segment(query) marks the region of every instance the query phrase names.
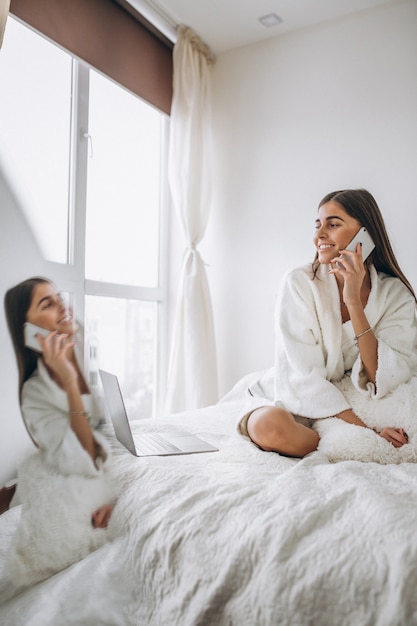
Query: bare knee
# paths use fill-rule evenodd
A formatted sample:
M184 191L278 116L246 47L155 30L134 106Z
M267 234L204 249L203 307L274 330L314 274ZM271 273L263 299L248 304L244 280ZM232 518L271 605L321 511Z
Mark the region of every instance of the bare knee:
M253 412L248 421L247 427L250 438L259 446L265 450L271 450L275 449L277 443L281 442L288 434L288 427L291 428L289 422L292 417L288 412L278 407L261 407Z
M316 449L319 441L319 438L316 432L309 428L297 423L291 413L279 407L261 407L253 412L248 421L247 426L248 433L253 442L266 451L275 451L290 456L301 457Z

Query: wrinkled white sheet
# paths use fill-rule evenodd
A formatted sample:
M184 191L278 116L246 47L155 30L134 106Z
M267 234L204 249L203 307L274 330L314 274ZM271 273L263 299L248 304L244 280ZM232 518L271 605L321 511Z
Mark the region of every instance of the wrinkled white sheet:
M235 422L243 403L231 400L223 404L175 416L169 420L173 428L186 428L220 447L219 452L178 457L135 458L115 442L114 465L123 490L115 511L125 533L79 562L0 606L0 623L16 626L79 625L230 626L310 625L331 626L411 626L417 623L417 534L415 530L415 511L417 503L417 465L408 463L389 465L351 461L332 463L319 451L300 461L261 451L236 433ZM19 516L19 506L0 517L0 566ZM166 430L167 420L135 422L135 430Z

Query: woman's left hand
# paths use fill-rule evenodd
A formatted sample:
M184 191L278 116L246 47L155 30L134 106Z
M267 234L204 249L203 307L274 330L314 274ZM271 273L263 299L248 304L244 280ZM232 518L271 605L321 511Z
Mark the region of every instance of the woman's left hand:
M379 434L382 437L392 444L395 448L399 448L408 443L408 436L404 429L387 427L382 430Z
M106 528L110 519L113 509L113 505L109 504L105 504L93 513L92 518L92 524L94 528Z

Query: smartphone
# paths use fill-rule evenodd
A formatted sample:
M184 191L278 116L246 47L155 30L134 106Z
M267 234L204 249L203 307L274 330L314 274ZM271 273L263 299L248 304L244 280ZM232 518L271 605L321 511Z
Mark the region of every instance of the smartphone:
M42 350L37 338L37 334L40 334L43 338L49 335L51 331L40 327L28 322L24 323L24 332L25 346L41 354Z
M362 243L362 258L364 262L371 253L375 247L375 245L368 232L366 228L362 227L357 233L349 244L345 249L356 253L356 248L358 243Z

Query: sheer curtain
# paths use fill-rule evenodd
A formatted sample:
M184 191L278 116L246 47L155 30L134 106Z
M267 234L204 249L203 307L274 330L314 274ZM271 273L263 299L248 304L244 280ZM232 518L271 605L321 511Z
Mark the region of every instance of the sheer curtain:
M185 248L177 298L168 381L166 408L170 413L205 406L216 402L218 398L216 348L212 308L209 287L204 263L197 248L204 236L210 212L211 168L211 105L210 92L212 56L210 51L190 28L181 25L178 30L178 35L173 54L174 72L173 82L174 88L170 128L169 176L172 197L185 239Z
M8 15L9 12L10 0L0 0L0 48L1 48L3 40L4 32Z

